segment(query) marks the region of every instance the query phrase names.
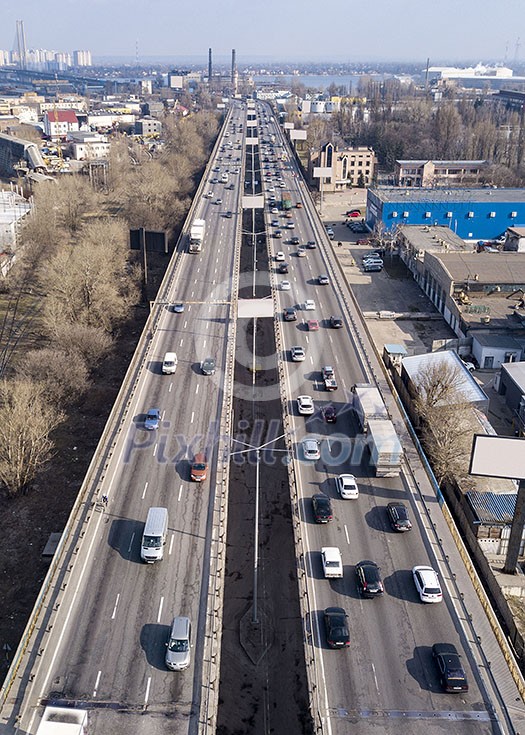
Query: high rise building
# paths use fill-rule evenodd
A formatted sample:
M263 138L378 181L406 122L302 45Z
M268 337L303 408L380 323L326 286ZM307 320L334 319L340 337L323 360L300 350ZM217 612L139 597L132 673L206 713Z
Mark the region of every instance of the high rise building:
M73 53L73 64L75 67L92 66L91 52L86 50L74 50Z

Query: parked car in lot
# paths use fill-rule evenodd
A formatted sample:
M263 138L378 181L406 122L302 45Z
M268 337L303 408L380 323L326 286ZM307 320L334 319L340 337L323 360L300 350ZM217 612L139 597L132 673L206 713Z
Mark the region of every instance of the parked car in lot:
M432 567L426 566L415 566L412 570L413 579L421 601L427 603L438 603L442 601L442 592L437 573Z
M354 209L346 212L345 215L347 217L353 218L360 217L361 215L361 211L358 209Z
M359 593L364 597L373 598L382 595L384 590L379 567L374 561L366 560L357 564L355 568Z
M159 428L161 415L159 408L152 408L147 411L144 422L144 428L147 430L156 430Z
M363 271L366 272L381 272L383 268L383 266L382 262L372 262L370 263L364 263L363 266Z
M335 480L337 491L342 499L357 499L359 495L358 487L355 476L351 474L340 474Z
M287 307L283 309L283 317L285 321L293 321L297 320L297 313L295 308L291 307Z
M304 415L312 415L315 409L313 400L310 396L306 395L299 395L296 400L299 414Z
M304 348L301 346L292 346L290 349L291 357L292 361L296 362L300 361L304 361L306 356Z
M409 520L408 511L404 503L398 501L388 503L387 507L387 511L392 528L398 532L402 532L409 531L412 527L411 521Z
M326 638L328 646L335 649L340 648L347 648L350 644L350 636L347 621L348 617L344 609L339 607L329 607L324 610L324 618Z
M469 688L466 675L461 663L461 658L453 644L445 643L439 643L432 646L432 654L438 670L441 685L445 692L452 693L467 692Z

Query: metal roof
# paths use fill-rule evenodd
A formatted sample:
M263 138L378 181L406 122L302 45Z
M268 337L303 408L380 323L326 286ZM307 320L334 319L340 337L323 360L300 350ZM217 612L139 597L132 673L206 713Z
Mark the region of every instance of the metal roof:
M525 392L525 361L518 362L514 362L504 363L502 366L502 371L506 372L511 378L518 387Z
M373 188L369 190L371 194L376 195L381 201L401 204L405 202L445 202L488 203L492 202L503 203L525 203L525 189L511 188L499 188L495 189L486 187L478 188L436 188L428 189L416 187L387 187L383 188Z
M525 283L525 253L513 252L506 252L490 253L484 252L476 253L468 252L429 253L428 257L438 259L447 271L452 281L459 282L468 280L479 283L520 285Z
M444 362L452 366L461 368L459 389L463 397L468 401L473 403L484 402L488 402L488 397L480 387L466 368L456 352L449 350L439 352L427 353L406 357L402 359L402 365L412 382L416 385L418 373L428 365L438 364Z
M517 493L499 494L495 494L491 492L484 492L470 491L464 494L480 524L501 524L508 525L512 523L515 509Z

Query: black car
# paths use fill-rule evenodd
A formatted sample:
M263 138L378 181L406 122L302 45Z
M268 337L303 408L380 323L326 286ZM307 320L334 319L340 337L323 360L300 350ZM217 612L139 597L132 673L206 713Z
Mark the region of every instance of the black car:
M203 375L212 375L215 373L216 365L215 360L211 357L206 357L201 363L200 368L201 366L201 371Z
M387 510L392 529L399 532L409 531L412 527L411 521L409 519L407 507L401 502L392 502L387 504Z
M469 689L466 675L461 663L461 658L453 644L441 643L432 645L432 653L438 669L440 677L440 682L444 690L449 693L465 692Z
M332 315L330 318L330 326L333 328L342 328L343 326L343 321L341 317Z
M287 274L289 271L289 267L288 263L285 262L281 262L278 267L278 269L277 269L280 274Z
M308 241L306 245L307 248L310 249L316 249L317 245L315 241Z
M324 420L328 423L336 423L337 419L337 413L335 407L330 404L322 408L322 413Z
M372 598L383 594L384 590L378 565L374 561L366 560L356 564L356 571L358 590L363 597Z
M290 243L294 245L296 245L300 243L299 237L294 236L294 237L291 238Z
M331 521L333 517L331 502L330 498L326 495L322 493L312 496L312 504L315 522L318 523L327 523Z
M327 643L330 648L344 648L350 646L350 636L347 622L348 617L344 609L339 607L329 607L324 610L324 619Z

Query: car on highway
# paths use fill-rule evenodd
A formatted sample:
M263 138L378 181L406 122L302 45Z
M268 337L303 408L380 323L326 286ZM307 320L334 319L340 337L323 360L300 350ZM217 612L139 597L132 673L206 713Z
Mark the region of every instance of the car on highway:
M304 303L304 310L315 310L316 306L315 301L311 299L307 299Z
M289 271L289 267L288 263L284 262L281 262L278 267L277 269L278 273L283 274L287 274Z
M288 291L291 290L291 285L290 281L286 280L282 280L280 284L280 290L284 291Z
M306 460L316 461L320 459L320 443L317 439L307 438L302 441L302 445L303 455Z
M326 638L328 646L335 649L348 647L350 644L350 635L347 621L348 617L344 609L339 607L330 607L325 609L323 614L325 627Z
M308 241L306 245L307 248L310 249L316 249L317 245L315 241Z
M297 257L305 257L307 256L306 249L303 247L299 247L297 250Z
M398 501L388 503L387 507L387 511L391 526L396 532L404 532L409 531L412 527L412 525L408 515L408 511L406 505L399 501Z
M438 603L442 601L442 591L437 574L433 568L428 566L415 566L412 570L413 580L420 598L422 602L429 603Z
M297 320L297 312L295 308L291 307L287 307L283 309L283 317L285 321L293 321Z
M226 211L224 215L226 219L227 218L232 218L232 213L229 209L228 211Z
M194 457L194 459L191 465L190 475L192 480L196 482L201 482L205 480L207 476L208 464L204 453L197 453Z
M343 327L343 321L341 317L332 315L330 318L330 326L337 329Z
M178 671L186 669L190 665L191 655L191 623L189 618L180 616L173 619L168 640L166 644L165 664L167 668L173 671Z
M335 478L336 489L342 499L357 499L359 495L359 491L355 476L351 474L341 474Z
M300 395L296 398L298 411L300 415L312 415L315 411L313 399L307 395Z
M185 309L185 307L183 303L174 303L172 306L172 311L175 313L183 313Z
M321 410L322 415L326 423L337 423L337 413L336 408L331 404L327 404L329 405L324 406Z
M292 346L290 349L291 356L291 360L295 362L304 361L306 357L305 351L302 346Z
M217 198L215 202L215 205L221 205L222 203L222 198Z
M301 201L298 201L296 204L296 208L303 208L303 205Z
M271 226L274 227L279 227L279 220L275 219L274 218L271 222Z
M285 224L285 227L288 229L293 229L295 228L295 224L291 221Z
M279 210L277 207L272 207L270 211L273 214L278 214Z
M147 411L144 421L144 428L149 431L158 429L160 424L161 414L160 410L157 408L152 408Z
M369 560L365 560L358 563L355 568L357 581L358 591L362 597L373 598L382 595L384 591L383 583L381 577L379 566L374 562Z
M278 251L275 256L275 260L278 261L284 261L285 259L285 255L283 251Z
M319 493L312 496L312 504L314 519L316 523L327 523L333 520L332 506L330 497L323 493Z
M283 238L282 237L282 232L280 230L276 230L274 233L274 238L279 239Z
M290 239L290 244L294 245L298 245L300 241L299 238L300 237L295 236Z
M319 321L315 319L312 319L307 321L307 327L309 331L319 331L320 325L319 326Z
M211 357L207 357L201 362L200 367L202 374L208 376L214 374L216 369L216 364L215 359Z
M328 275L324 274L320 274L318 277L318 281L319 285L329 285L329 279Z
M323 569L324 578L343 578L343 567L341 551L338 547L323 547L321 550L321 557Z
M437 643L432 646L432 655L438 670L441 685L445 692L452 693L467 692L469 688L466 674L461 663L461 658L456 648L453 644L445 643Z

